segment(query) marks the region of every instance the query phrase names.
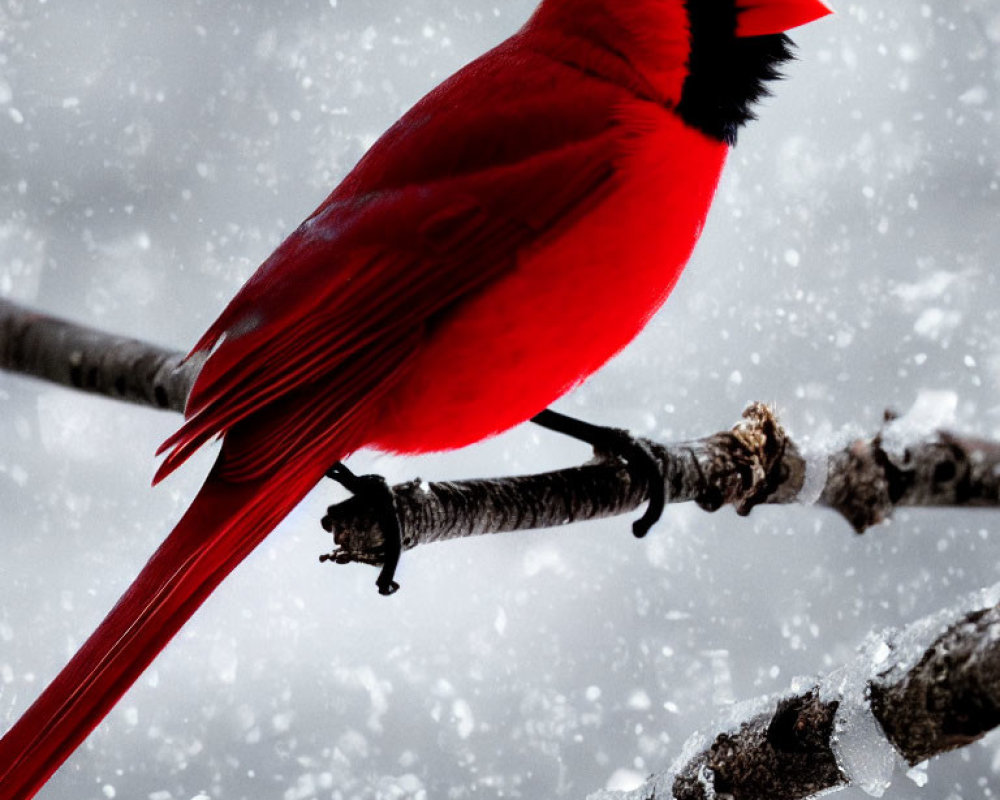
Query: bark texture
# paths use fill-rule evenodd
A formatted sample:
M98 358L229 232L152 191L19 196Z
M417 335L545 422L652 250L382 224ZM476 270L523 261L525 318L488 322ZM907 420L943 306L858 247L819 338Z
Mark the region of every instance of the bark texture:
M973 612L947 630L912 668L902 671L897 666L885 671L871 685L872 707L888 736L909 764L915 765L939 753L965 746L977 740L1000 723L1000 608L994 607Z
M894 749L911 767L937 755L975 742L1000 723L1000 609L992 607L973 611L949 625L929 643L914 664L892 662L867 683L872 713ZM716 796L740 800L794 800L849 784L835 757L836 716L842 700L824 697L818 686L802 694L777 701L773 711L759 715L739 726L738 730L719 734L708 748L694 756L672 776L654 776L635 796L650 800L710 800ZM892 647L894 656L906 658L906 652ZM916 623L914 628L927 629L927 620Z
M130 338L115 335L30 310L0 297L0 369L24 374L64 386L154 408L181 412L200 365L195 361L185 361L184 354Z

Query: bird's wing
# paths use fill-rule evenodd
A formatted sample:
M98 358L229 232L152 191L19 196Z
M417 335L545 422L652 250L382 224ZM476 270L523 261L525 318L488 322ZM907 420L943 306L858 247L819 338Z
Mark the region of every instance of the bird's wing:
M283 423L300 437L340 418L372 397L423 343L427 329L453 304L493 282L516 264L520 253L570 225L610 189L621 144L616 115L621 89L517 46L516 39L482 57L427 96L382 137L330 197L260 267L194 349L210 353L189 397L185 425L160 448L172 449L157 474L158 481L208 439L293 393L296 411ZM289 452L290 430L270 438L277 444L260 451L249 472L258 473ZM304 400L303 388L315 398Z

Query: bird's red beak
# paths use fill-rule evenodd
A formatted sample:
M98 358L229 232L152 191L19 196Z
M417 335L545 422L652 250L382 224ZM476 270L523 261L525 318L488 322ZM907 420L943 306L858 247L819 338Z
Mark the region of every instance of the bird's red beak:
M820 0L737 0L737 36L748 37L780 33L816 20L834 12Z

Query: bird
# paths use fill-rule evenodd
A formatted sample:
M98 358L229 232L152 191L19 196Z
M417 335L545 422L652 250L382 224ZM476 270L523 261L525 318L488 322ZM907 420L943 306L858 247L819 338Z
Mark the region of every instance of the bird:
M209 440L222 437L218 457L192 504L100 625L0 741L0 800L27 800L38 792L212 592L331 470L361 448L412 455L465 447L529 420L559 428L563 420L548 408L631 342L666 300L700 236L729 151L793 51L786 32L831 13L820 0L543 0L520 30L430 91L386 131L307 219L262 263L193 348L190 357L204 361L188 398L182 427L163 444L157 483ZM397 584L383 573L379 590L389 594Z

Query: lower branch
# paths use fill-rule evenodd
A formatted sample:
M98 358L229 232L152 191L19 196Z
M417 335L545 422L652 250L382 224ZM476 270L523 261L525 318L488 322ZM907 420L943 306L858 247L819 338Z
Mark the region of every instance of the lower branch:
M844 684L842 676L834 676L806 692L779 700L771 711L748 720L735 731L718 734L713 742L672 774L655 776L629 798L648 800L671 797L680 800L708 800L714 798L794 800L846 785L856 785L878 795L887 788L895 768L904 763L913 767L931 757L975 742L1000 723L1000 608L993 606L972 611L949 625L936 616L918 622L901 632L887 632L843 672L863 676L857 692L831 689ZM871 724L858 723L867 716Z

